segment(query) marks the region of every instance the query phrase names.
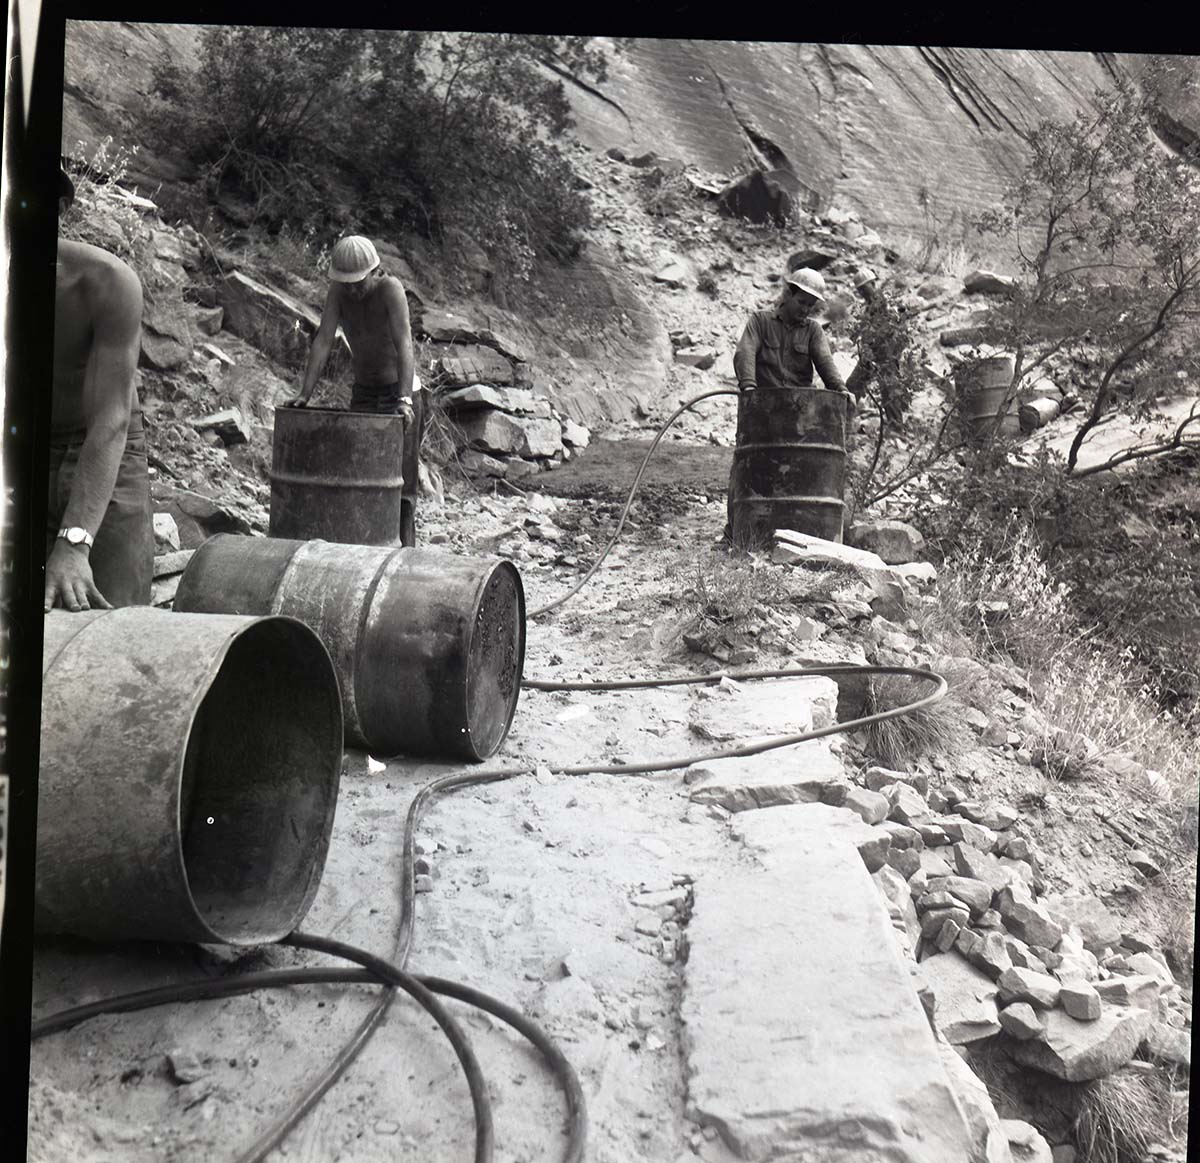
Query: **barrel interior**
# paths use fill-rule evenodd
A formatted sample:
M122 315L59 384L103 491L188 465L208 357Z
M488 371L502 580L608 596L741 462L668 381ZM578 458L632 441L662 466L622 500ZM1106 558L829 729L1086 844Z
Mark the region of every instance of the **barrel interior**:
M327 851L341 769L342 727L339 695L326 653L314 635L290 619L271 619L252 624L232 642L193 720L185 751L180 799L183 868L198 912L215 934L232 945L276 941L298 925L316 892Z
M477 759L489 758L501 745L509 730L518 699L523 668L525 639L525 608L523 590L517 570L508 563L502 563L489 576L479 601L468 651L465 741L467 752Z

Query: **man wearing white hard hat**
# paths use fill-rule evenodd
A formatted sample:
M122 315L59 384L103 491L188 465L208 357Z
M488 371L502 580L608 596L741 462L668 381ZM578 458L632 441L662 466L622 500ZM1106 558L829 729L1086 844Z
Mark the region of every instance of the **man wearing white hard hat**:
M399 278L383 273L375 246L368 238L354 235L341 238L332 250L328 274L331 281L320 324L312 345L300 391L283 406L305 407L325 368L340 325L344 330L351 352L355 379L350 410L405 416L402 474L404 479L400 536L402 544L409 546L415 543L415 518L420 440L425 411L419 381L414 374L414 355L406 294Z
M786 275L784 294L777 307L752 314L737 345L733 363L739 390L748 391L760 387L812 387L814 368L826 388L845 392L845 385L835 365L821 324L810 316L814 309L825 301L826 289L823 277L815 270L800 268Z

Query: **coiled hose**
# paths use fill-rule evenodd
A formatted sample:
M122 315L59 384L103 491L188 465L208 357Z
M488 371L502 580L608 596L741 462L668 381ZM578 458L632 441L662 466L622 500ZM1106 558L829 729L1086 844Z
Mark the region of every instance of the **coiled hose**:
M506 1022L529 1040L542 1055L563 1091L568 1113L567 1140L562 1157L564 1163L581 1163L586 1142L586 1101L576 1073L553 1041L532 1020L480 991L438 978L404 972L412 942L415 910L415 834L423 811L434 797L470 786L497 782L535 773L539 765L446 775L419 790L406 815L402 852L401 916L392 960L386 960L344 943L296 931L280 943L355 961L359 969L309 967L251 972L216 981L208 980L144 990L56 1012L32 1024L34 1041L100 1014L134 1011L163 1004L231 996L268 988L320 983L377 984L384 987L373 1008L325 1069L255 1143L236 1157L235 1163L259 1163L277 1147L357 1058L385 1017L399 989L409 994L430 1013L449 1038L466 1076L475 1118L474 1163L490 1163L493 1156L493 1126L486 1085L465 1033L434 995L448 996L481 1009ZM773 737L749 745L643 763L549 767L550 772L565 775L612 774L639 775L682 768L696 762L749 755L861 728L928 707L946 695L946 680L932 671L908 667L835 665L687 675L666 679L632 679L600 682L523 679L524 688L543 691L618 690L720 682L726 676L740 681L807 676L896 674L935 684L934 692L908 705L807 732ZM738 394L730 388L706 392L682 404L659 429L636 474L614 534L581 580L558 598L528 614L537 618L564 604L589 581L620 537L646 467L666 431L682 413L707 398Z

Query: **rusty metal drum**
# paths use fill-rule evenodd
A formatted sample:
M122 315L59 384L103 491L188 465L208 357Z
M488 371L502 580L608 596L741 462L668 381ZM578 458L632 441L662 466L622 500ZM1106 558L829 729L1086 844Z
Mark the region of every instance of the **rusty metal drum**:
M404 478L405 423L402 416L313 407L280 408L275 409L271 479L270 536L288 539L313 539L363 545L398 545L400 541L402 494L409 495Z
M106 939L146 939L253 945L279 940L300 924L317 890L327 853L342 765L342 718L337 682L328 653L312 630L288 617L185 616L143 606L81 613L51 612L45 621L34 925L42 931Z
M1014 374L1015 360L1010 354L971 361L957 370L954 378L961 414L975 440L984 440L993 432L1002 437L1012 437L1020 434L1021 428L1016 402L1011 400L1005 414L1001 416Z
M737 439L729 485L731 534L735 545L750 547L768 544L775 529L784 528L838 542L842 541L843 497L846 452L847 397L842 393L819 388L759 388L738 395Z
M339 678L348 740L378 755L403 754L479 760L494 754L507 736L519 695L525 648L525 601L520 575L512 563L497 559L469 558L429 549L391 548L221 535L209 539L192 557L179 584L174 609L196 612L292 615L312 627L330 651Z

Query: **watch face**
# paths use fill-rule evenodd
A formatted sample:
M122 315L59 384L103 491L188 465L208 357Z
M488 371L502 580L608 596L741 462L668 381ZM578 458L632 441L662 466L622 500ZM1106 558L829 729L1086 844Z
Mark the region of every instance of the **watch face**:
M77 527L67 530L67 540L72 544L80 544L84 542L87 536L86 530Z

